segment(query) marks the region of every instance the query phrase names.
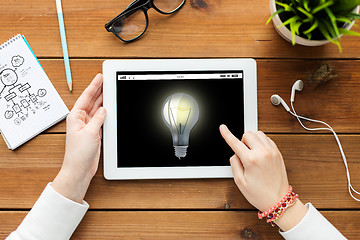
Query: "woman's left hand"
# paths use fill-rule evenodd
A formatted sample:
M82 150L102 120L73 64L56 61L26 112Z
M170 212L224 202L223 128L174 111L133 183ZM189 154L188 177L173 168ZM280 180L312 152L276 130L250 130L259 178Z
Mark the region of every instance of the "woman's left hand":
M66 147L64 161L61 170L51 185L55 191L72 200L81 203L85 195L91 180L97 171L101 149L102 126L105 120L106 112L102 105L103 99L102 88L103 76L99 73L84 91L75 104L67 119Z

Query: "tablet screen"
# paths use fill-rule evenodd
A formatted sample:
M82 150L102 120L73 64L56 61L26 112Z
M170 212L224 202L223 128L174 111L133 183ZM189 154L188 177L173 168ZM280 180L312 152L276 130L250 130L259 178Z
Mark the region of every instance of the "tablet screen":
M229 158L234 154L224 141L219 132L219 125L225 123L239 139L244 132L244 106L243 83L243 71L229 71L225 72L219 71L189 71L187 72L117 72L116 76L117 82L117 132L118 168L129 167L170 167L205 166L229 166Z

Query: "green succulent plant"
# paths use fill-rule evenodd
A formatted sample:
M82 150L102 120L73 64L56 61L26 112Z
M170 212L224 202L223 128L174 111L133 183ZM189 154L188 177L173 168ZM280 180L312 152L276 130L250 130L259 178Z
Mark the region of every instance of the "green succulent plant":
M342 34L356 36L360 36L360 33L345 29L347 25L352 23L355 19L360 19L360 14L352 12L360 4L360 0L278 0L280 1L275 1L277 6L277 11L271 15L267 22L267 25L275 15L279 14L280 17L283 23L275 27L280 27L284 26L288 27L292 35L292 44L295 45L295 36L297 35L312 40L326 39L338 46L340 53L342 50L339 40Z

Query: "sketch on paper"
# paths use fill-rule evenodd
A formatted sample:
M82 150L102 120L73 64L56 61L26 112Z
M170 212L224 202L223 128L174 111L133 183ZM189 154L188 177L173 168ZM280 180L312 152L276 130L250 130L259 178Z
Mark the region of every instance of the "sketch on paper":
M15 125L19 125L26 120L32 116L30 115L36 115L40 111L45 111L49 109L50 105L43 99L47 93L46 89L41 88L39 89L32 89L31 85L23 80L27 73L32 68L22 69L19 73L19 67L23 65L25 60L22 56L16 55L11 58L11 66L1 70L0 73L0 101L5 101L6 108L0 110L6 119L14 121Z

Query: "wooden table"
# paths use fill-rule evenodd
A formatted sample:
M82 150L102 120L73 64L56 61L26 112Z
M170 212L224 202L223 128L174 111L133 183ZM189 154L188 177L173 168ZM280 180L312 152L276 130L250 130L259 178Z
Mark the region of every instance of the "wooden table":
M281 108L272 106L269 100L272 94L277 93L288 101L292 84L296 79L304 79L305 89L297 94L296 109L303 115L326 121L338 132L348 159L354 187L360 188L360 96L360 38L342 37L343 51L341 55L336 46L329 44L325 46L311 48L291 45L279 37L272 25L264 25L269 16L269 0L250 1L228 0L206 0L207 8L197 8L189 0L181 11L171 17L156 13L153 9L149 11L150 23L147 33L141 40L130 44L124 44L104 29L103 25L126 7L130 0L75 0L63 0L63 8L75 90L70 94L66 83L56 9L54 0L0 0L0 43L18 33L25 35L48 75L69 108L96 74L102 71L102 60L108 59L169 58L210 58L251 57L256 59L258 64L258 94L259 128L275 140L283 154L287 168L289 180L304 202L312 202L348 239L360 239L360 205L349 196L344 166L333 136L326 132L313 134L303 130L294 119ZM256 210L248 204L231 179L124 181L108 181L103 178L102 161L86 197L91 207L72 239L282 239L275 228L257 219ZM62 164L65 140L65 122L61 122L15 151L8 150L4 142L0 140L0 238L4 238L20 224L48 182L53 180ZM333 71L329 74L319 73L319 69Z

